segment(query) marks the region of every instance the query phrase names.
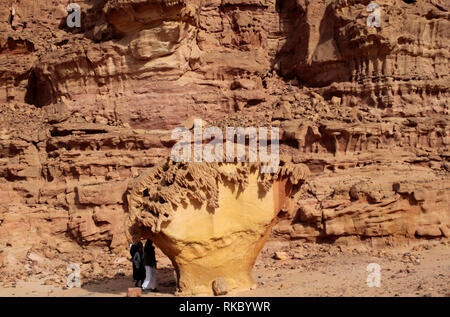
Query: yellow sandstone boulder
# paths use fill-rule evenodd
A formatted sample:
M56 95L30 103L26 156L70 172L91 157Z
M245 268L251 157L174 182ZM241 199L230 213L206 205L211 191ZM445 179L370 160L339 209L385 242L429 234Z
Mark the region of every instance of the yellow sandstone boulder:
M275 223L279 212L291 208L290 196L299 186L310 170L304 165L296 165L289 163L279 168L276 174L261 174L258 163L177 163L167 160L140 177L130 184L128 193L129 215L127 223L130 239L149 238L170 258L176 270L178 282L178 293L184 295L213 295L212 283L220 277L225 280L227 291L245 290L254 287L251 270L256 259L266 240L271 228Z

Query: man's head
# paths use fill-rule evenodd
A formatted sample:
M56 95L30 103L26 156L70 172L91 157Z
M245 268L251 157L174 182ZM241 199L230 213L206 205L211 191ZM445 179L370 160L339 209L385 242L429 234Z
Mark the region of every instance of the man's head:
M149 249L153 247L152 244L153 243L152 240L148 239L147 240L145 244L145 250Z

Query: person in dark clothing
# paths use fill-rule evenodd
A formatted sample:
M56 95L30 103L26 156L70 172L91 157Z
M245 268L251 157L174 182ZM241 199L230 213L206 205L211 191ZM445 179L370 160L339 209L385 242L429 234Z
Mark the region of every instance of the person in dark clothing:
M141 242L137 242L139 243L136 245L132 245L130 249L130 253L132 257L133 271L133 278L135 281L135 286L139 288L139 283L140 281L142 287L145 277L145 270L143 260L143 246Z
M155 253L155 249L153 245L151 240L147 240L145 244L144 251L144 263L146 274L145 280L143 284L142 283L142 288L145 292L149 287L153 292L157 292L156 285L156 276L157 272L156 269L157 263Z
M138 249L137 245L133 244L130 244L130 254L132 258L133 258L133 257L135 253Z

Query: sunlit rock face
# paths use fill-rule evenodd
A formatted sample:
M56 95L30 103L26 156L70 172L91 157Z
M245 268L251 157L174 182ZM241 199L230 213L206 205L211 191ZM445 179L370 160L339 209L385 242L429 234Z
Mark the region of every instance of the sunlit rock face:
M290 75L295 74L310 86L323 87L324 93L342 97L342 105L352 106L364 104L383 109L380 111L389 115L412 114L417 111L446 113L445 106L442 102L442 96L448 98L449 58L448 50L443 50L449 43L450 23L448 17L448 2L438 0L409 3L403 0L389 1L375 1L380 18L378 26L368 26L368 17L375 12L367 8L371 1L359 0L338 0L334 1L284 1L285 5L302 13L292 17L292 23L295 27L295 33L303 36L293 37L290 41L294 57L286 60L282 72ZM414 110L409 106L415 104Z
M365 240L402 237L410 239L450 237L449 198L450 149L449 88L450 2L445 0L426 0L407 3L403 0L377 0L381 10L381 28L367 26L369 0L206 0L202 1L108 0L38 0L0 0L0 245L7 246L0 258L24 260L30 249L51 259L48 272L66 276L65 264L72 258L101 251L106 266L96 274L87 273L86 278L114 277L120 268L115 262L119 255L129 255L124 220L128 215L124 195L129 181L153 167L171 151L170 132L191 116L198 116L216 126L278 126L280 130L280 153L291 154L293 162L307 164L312 174L296 196L294 210L273 227L271 239L324 241L350 237ZM5 259L0 282L15 283L17 274L30 277L24 266ZM67 4L79 3L82 13L80 29L66 26Z
M251 273L252 267L272 227L276 223L278 212L292 209L290 196L307 174L308 170L304 165L288 165L281 167L278 175L261 174L257 165L238 163L192 163L185 164L168 161L151 170L132 183L128 196L130 215L128 221L129 231L133 238L151 238L173 262L178 278L178 292L184 295L212 295L212 282L220 277L225 279L229 291L248 289L255 286ZM289 177L295 173L298 177Z

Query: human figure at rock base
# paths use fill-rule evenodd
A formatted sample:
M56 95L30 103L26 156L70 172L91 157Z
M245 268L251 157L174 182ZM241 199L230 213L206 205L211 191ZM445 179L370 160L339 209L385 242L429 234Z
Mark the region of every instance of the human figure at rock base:
M145 277L145 270L143 260L143 246L142 242L139 242L135 245L131 245L130 249L130 253L132 257L133 273L133 278L135 282L135 286L139 288L139 281L142 287Z
M142 286L144 293L149 289L153 292L157 292L156 286L157 270L156 272L157 263L155 253L155 249L153 245L151 240L147 240L145 244L144 251L144 264L146 273L146 277L144 282Z

